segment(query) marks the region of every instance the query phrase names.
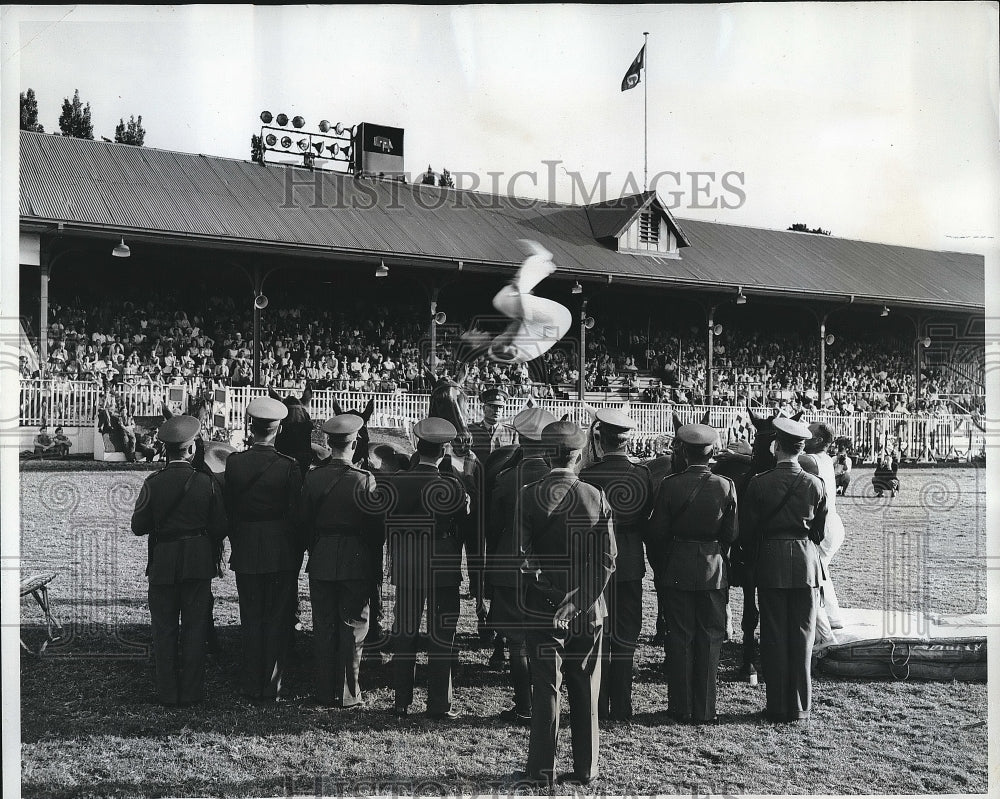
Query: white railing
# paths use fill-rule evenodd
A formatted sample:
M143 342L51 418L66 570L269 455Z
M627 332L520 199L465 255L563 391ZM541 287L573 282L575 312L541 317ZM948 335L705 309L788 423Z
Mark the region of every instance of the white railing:
M824 421L839 435L849 437L866 460L889 444L900 449L905 457L932 460L973 457L985 452L985 435L969 416L916 417L906 414L855 414L847 416L814 411L803 416L804 421ZM78 381L68 382L25 379L21 381L21 427L36 427L43 423L53 426L86 426L94 423L103 395L99 383ZM397 393L393 394L314 390L309 410L314 419L325 419L335 414L334 402L344 410L360 410L373 399L371 426L406 430L427 414L430 397L426 394ZM752 441L753 432L744 406L722 406L653 404L633 402L628 413L637 423L636 438L648 445L658 436L673 433L675 413L681 423L698 422L707 411L709 424L718 429L724 444L737 435L735 424L742 418L746 423L745 435ZM128 404L134 416L159 415L170 389L177 390L178 386L118 385L114 392ZM592 420L586 406L577 400L536 400L518 396L509 401L504 415L509 419L530 403L585 426ZM229 430L243 430L246 408L252 398L267 395L267 388L229 387L225 413ZM482 418L479 398L471 395L466 404L471 419ZM593 408L623 408L624 401L598 401L585 404ZM281 396L302 393L287 389L274 389ZM184 407L170 402L173 411L184 411Z
M25 427L37 427L43 424L68 427L94 424L101 398L101 386L95 382L39 380L21 380L20 389L20 426Z

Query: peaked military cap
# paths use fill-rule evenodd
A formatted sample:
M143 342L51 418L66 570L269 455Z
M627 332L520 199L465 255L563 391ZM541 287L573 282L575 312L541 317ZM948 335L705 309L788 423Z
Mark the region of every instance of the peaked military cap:
M288 408L281 401L268 397L259 397L252 400L248 405L246 410L246 414L254 419L262 421L279 421L285 419L288 414Z
M188 415L176 415L165 421L157 430L157 438L166 444L184 445L193 441L201 431L201 425L198 419Z
M623 430L630 430L637 427L637 423L621 410L606 408L599 410L596 414L596 419L604 426L619 428Z
M687 424L680 427L676 432L676 438L685 444L696 446L707 446L715 444L718 438L718 434L714 428L708 425L702 424Z
M778 434L782 434L786 439L793 440L803 441L812 437L812 433L806 424L784 417L778 417L773 422L774 427Z
M560 447L573 450L583 449L587 439L586 433L574 422L568 421L557 421L549 424L543 429L541 439L544 444L555 447Z
M510 426L518 433L520 437L534 441L541 441L543 430L546 426L556 421L555 417L549 412L541 408L531 407L523 410L514 417Z
M480 399L482 404L495 404L502 405L506 403L509 397L502 391L498 389L489 389L481 393Z
M351 413L343 413L327 419L321 427L322 431L335 440L347 443L356 438L358 432L364 425L364 420L358 415Z
M418 438L427 442L440 444L447 443L455 439L458 434L453 424L447 420L439 417L428 417L414 424L413 432Z

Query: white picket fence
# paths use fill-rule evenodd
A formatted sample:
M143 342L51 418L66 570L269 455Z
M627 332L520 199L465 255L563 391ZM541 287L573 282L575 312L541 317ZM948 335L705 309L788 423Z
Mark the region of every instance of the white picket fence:
M856 451L870 457L889 443L900 448L906 457L930 460L973 458L985 452L985 435L967 416L915 417L905 414L855 414L848 416L825 413L807 413L805 421L825 421L837 434L851 438ZM21 381L21 427L36 427L43 423L53 426L85 426L93 423L102 399L101 385L91 382L59 382L27 379ZM413 423L427 415L429 397L425 394L372 394L346 391L314 390L309 410L314 419L325 419L335 414L334 402L345 410L362 410L371 398L374 402L370 426L404 430L408 434ZM628 414L637 422L636 441L649 450L657 437L674 432L673 414L683 423L699 421L707 410L709 424L718 429L724 444L736 436L733 422L748 415L745 407L631 403ZM174 412L184 411L183 386L118 385L114 392L129 405L134 416L158 416L165 401ZM215 406L232 432L244 430L245 409L252 398L267 395L267 388L233 387L226 389L226 401ZM560 418L564 416L584 426L592 419L585 405L577 400L529 400ZM504 416L511 418L528 404L529 398L513 398L508 404ZM468 397L469 418L481 418L481 406L477 396ZM623 408L622 400L587 403L590 408ZM298 392L287 389L275 389L280 396ZM753 427L747 427L746 436L752 441Z

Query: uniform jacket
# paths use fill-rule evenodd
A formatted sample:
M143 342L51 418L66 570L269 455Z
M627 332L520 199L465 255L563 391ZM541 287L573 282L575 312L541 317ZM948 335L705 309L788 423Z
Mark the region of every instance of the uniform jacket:
M298 504L302 485L302 479L298 463L291 457L278 453L272 445L255 444L248 450L230 455L226 461L225 480L225 502L230 521L231 569L237 573L261 574L298 569L304 544L296 525Z
M505 444L511 443L512 437L508 429L498 422L491 431L486 425L484 420L468 424L468 429L473 438L471 447L481 462L484 463L493 450Z
M691 465L683 472L667 477L662 481L646 533L647 549L657 586L682 590L707 590L728 588L728 577L725 564L730 546L736 539L738 532L736 489L732 479L712 474L707 465Z
M454 453L446 454L439 465L439 471L442 475L458 477L470 499L470 513L459 520L459 533L467 541L475 530L477 538L485 527L483 516L486 509L483 505L483 498L485 494L485 464L475 454L473 450L462 456Z
M614 578L616 582L641 580L645 573L645 561L643 545L643 534L654 501L654 487L649 469L644 465L633 464L625 454L614 453L606 455L601 460L580 471L580 479L603 490L613 512L615 537L618 553Z
M617 551L611 508L602 490L581 480L569 469L553 469L546 477L521 489L519 521L519 536L525 559L522 569L526 585L526 609L530 618L551 620L559 606L570 600L581 612L578 620L591 626L602 625L608 611L603 593L615 570Z
M388 495L385 529L389 544L391 582L396 585L429 585L432 574L437 585L458 585L461 581L461 551L460 524L468 516L469 498L460 479L452 475L441 474L437 468L428 464L417 464L408 471L387 475L384 487Z
M797 462L783 461L776 468L757 475L751 480L740 508L740 542L754 571L756 586L768 588L799 588L819 586L824 575L817 545L824 539L827 510L824 484L819 478L804 471ZM797 479L797 484L788 501L777 514L771 515Z
M339 461L315 469L306 475L299 509L300 517L299 527L309 553L306 571L315 579L338 581L361 580L370 581L380 577L383 562L384 530L384 514L380 512L375 478L371 473Z
M214 549L227 535L227 519L221 490L211 475L196 471L188 461L174 461L144 480L131 521L131 528L136 535L150 535L150 553L147 572L150 584L172 584L191 579L210 579L216 575ZM177 503L190 479L190 483L184 498Z
M521 509L521 487L542 479L550 470L542 458L528 457L498 475L491 499L491 505L487 517L486 550L487 569L486 576L490 585L512 587L521 586L520 567L522 560L521 547L516 535L518 515Z

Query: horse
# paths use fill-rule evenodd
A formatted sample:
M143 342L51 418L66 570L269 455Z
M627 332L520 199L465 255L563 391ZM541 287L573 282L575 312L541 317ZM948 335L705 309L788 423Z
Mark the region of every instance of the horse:
M291 394L283 398L270 388L267 394L273 399L281 401L288 408L288 415L281 423L281 427L275 440L275 449L279 452L295 459L298 463L303 476L307 473L313 460L314 451L312 441L313 423L308 409L312 396L311 386L307 385L301 396L297 397Z
M770 448L777 434L773 421L779 417L777 411L770 417L757 416L748 406L748 414L755 431L750 456L734 454L717 459L717 463L726 463L727 475L734 480L737 493L737 503L742 502L752 477L776 467L776 459ZM738 540L732 549L731 585L743 586L743 637L742 672L749 673L757 650L754 636L760 614L756 602L756 588L753 578L751 564L747 563L747 553ZM789 418L795 421L799 420L804 413L800 411Z
M210 430L214 428L213 408L214 396L211 390L207 389L196 394L188 395L187 407L186 414L198 419L201 425L202 431Z
M371 397L362 411L352 410L344 410L336 399L331 402L336 415L352 414L361 418L364 424L358 432L358 443L352 459L353 463L367 470L371 471L370 452L370 436L367 426L374 409L374 397Z
M486 623L485 588L482 571L484 564L485 542L485 514L489 501L486 491L486 475L485 466L471 449L472 435L468 426L467 396L461 383L443 376L435 380L430 397L428 415L445 419L453 424L457 432L456 438L447 447L447 453L439 468L442 473L451 473L460 479L471 499L470 523L465 529L463 544L465 546L470 585L470 594L476 601L479 637L484 646L494 638ZM418 456L415 452L411 463L417 463Z

